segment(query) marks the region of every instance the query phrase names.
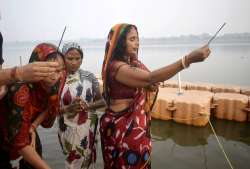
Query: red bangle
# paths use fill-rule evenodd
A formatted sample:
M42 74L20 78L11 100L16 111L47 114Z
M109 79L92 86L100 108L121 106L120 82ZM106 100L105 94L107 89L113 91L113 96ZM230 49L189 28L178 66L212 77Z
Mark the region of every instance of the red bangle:
M15 65L15 67L11 69L10 74L11 80L16 81L17 81L16 76L17 67Z

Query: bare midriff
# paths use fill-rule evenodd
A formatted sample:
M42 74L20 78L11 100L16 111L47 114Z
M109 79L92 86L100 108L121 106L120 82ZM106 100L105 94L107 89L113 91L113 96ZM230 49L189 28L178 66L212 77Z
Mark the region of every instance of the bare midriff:
M133 99L132 98L130 99L112 99L110 105L110 109L114 112L119 112L127 108L128 108L130 103Z

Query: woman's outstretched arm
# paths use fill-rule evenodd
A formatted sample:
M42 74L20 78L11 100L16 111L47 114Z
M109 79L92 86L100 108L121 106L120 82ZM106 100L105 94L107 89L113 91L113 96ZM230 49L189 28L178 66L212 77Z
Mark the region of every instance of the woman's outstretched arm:
M17 81L19 81L32 82L41 80L51 75L52 75L52 73L56 72L58 67L58 63L56 62L34 62L23 66L5 69L1 69L0 72L0 86L9 84L14 83Z
M118 81L128 86L133 87L145 87L149 86L158 82L161 82L166 80L169 79L182 70L186 67L188 67L191 63L200 62L204 60L209 56L210 52L210 51L207 45L203 47L193 51L188 55L185 58L181 59L174 63L151 72L145 71L139 68L133 67L123 62L117 62L115 66L116 68L120 67L115 77Z

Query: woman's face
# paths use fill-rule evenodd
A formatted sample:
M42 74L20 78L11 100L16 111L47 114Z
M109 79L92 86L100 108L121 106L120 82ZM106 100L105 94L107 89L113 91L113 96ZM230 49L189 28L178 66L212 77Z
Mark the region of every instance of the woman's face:
M130 56L131 57L137 57L138 53L139 43L139 39L137 30L133 27L132 27L128 33L126 37L126 55Z
M59 79L63 76L63 71L65 68L64 62L61 55L57 54L57 56L55 58L47 60L50 61L58 62L59 64L57 71L50 76L43 80L43 85L47 88L49 88L55 85Z
M71 50L70 50L66 53L65 58L65 62L66 68L68 73L72 73L71 74L76 72L80 67L81 63L82 65L82 61L81 54L77 51L79 50L73 49Z

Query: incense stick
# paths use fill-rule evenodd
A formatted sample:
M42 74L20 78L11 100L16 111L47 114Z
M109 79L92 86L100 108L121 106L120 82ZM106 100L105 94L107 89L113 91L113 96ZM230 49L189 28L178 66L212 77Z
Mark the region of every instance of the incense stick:
M223 24L219 29L211 38L208 42L207 45L209 45L212 41L213 40L214 40L217 35L222 29L226 24L225 21Z
M65 25L64 30L63 32L60 40L57 48L57 51L59 51L60 46L65 32L66 31L66 27Z

